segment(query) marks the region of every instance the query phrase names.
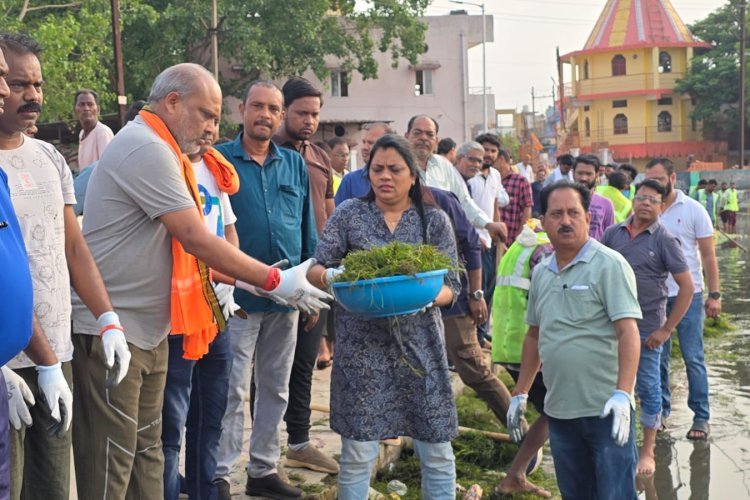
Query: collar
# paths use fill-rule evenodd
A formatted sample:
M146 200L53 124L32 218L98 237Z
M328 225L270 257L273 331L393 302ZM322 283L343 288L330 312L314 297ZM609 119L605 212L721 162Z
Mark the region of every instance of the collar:
M242 145L243 132L240 132L229 146L231 156L237 158L241 158L246 161L251 162L255 162L244 149ZM267 159L274 159L278 158L278 146L275 145L273 141L270 141Z
M284 127L281 127L272 139L272 143L273 142L280 146L295 150L295 151L300 152L304 146L311 144L309 140L305 140L301 141L299 147L295 147L294 142L289 136L286 131Z
M634 217L631 215L624 221L620 227L627 229L632 238L632 224ZM659 218L645 229L652 234L656 232L660 225Z
M575 265L580 262L588 263L598 250L601 244L592 238L589 238L585 244L579 249L579 251L572 261L565 266L561 271L559 268L555 257L555 253L552 254L547 265L548 269L558 275L562 271Z

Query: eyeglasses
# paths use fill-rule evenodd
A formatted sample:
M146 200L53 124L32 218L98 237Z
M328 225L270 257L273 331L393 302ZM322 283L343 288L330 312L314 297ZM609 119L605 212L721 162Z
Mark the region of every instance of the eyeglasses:
M634 197L634 201L643 202L649 202L650 204L657 205L662 203L662 202L661 198L658 198L654 196L648 195L635 195Z

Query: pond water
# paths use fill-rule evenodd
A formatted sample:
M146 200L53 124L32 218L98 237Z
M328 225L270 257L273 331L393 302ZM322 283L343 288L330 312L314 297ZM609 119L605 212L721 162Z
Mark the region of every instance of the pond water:
M681 358L672 360L673 408L668 431L659 435L656 451L656 472L652 480L640 485L643 490L639 497L649 500L697 499L750 499L750 366L748 362L750 357L750 254L725 242L717 248L721 280L723 309L728 318L738 328L718 338L706 340L705 348L710 388L711 422L711 436L709 442L692 442L685 437L693 418L687 406L687 381ZM750 240L746 232L736 240L746 248L750 247Z

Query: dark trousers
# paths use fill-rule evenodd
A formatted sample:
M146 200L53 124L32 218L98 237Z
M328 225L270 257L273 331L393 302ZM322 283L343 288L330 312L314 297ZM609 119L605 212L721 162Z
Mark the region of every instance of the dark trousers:
M218 334L209 347L209 352L198 361L183 359L183 337L178 335L169 336L169 362L162 414L162 442L165 462L164 479L164 500L176 500L180 493L179 460L183 428L186 428L185 478L188 495L191 500L211 500L217 498L217 493L213 480L215 474L222 419L226 410L232 356L231 344L227 332Z
M482 250L482 289L484 293L484 298L487 305L488 312L486 321L477 327L477 337L480 345L491 337L489 330L490 318L492 310L492 298L494 293L497 270L496 260L497 252L497 248L494 244L491 248Z
M629 438L626 444L620 448L611 436L613 416L601 419L597 416L562 420L549 417L550 445L554 461L557 482L564 500L636 500L635 478L637 459L637 451L635 441L635 412L631 410L631 426Z
M297 333L297 341L289 386L289 399L287 409L284 418L287 426L288 440L289 444L300 444L309 441L311 391L313 372L319 349L321 339L327 323L327 310L321 310L319 319L314 328L308 332L304 331L305 320L300 318Z

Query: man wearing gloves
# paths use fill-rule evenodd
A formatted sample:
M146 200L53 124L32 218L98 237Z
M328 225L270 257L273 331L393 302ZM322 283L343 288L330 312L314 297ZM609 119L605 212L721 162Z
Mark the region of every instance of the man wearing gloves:
M590 192L584 186L561 181L544 188L541 198L543 225L555 251L536 266L532 275L526 320L529 327L522 350L521 371L512 399L508 417L509 433L518 440L522 435L521 423L529 391L541 363L546 392L544 407L549 420L550 445L554 460L558 485L564 499L637 499L634 480L636 465L633 390L640 351L640 341L636 321L641 318L633 271L621 255L589 238L589 212Z
M164 459L161 448L161 416L168 359L168 335L170 331L183 333L183 354L190 359L201 359L225 321L211 282L209 268L248 283L302 308L327 306L317 299L331 297L313 288L304 278L309 264L282 271L252 259L207 228L200 207L200 192L187 155L198 152L202 142L213 137L221 115L222 93L213 75L199 65L185 63L169 67L156 77L146 105L137 117L116 134L91 176L84 207L83 233L122 320L132 357L127 374L116 389L105 385L98 324L74 297L73 312L74 375L77 394L74 440L78 492L80 498L162 498ZM231 189L236 179L219 164L214 175L225 189Z
M116 352L120 369L111 375L114 385L124 376L130 356L118 317L114 312L97 267L83 238L73 210L75 201L71 172L63 157L52 146L23 134L37 121L43 103L42 76L39 56L41 49L37 42L24 35L0 34L0 46L10 67L6 78L10 92L4 103L5 112L0 117L0 164L5 165L11 197L28 253L34 292L34 334L26 350L7 364L20 377L11 380L14 386L36 403L27 415L22 405L14 405L19 424L35 424L27 429L19 425L11 432L11 498L32 498L65 499L69 498L72 400L72 379L71 360L74 351L70 336L71 303L70 286L79 294L89 311L99 321L106 356L102 357L102 369L113 366Z

